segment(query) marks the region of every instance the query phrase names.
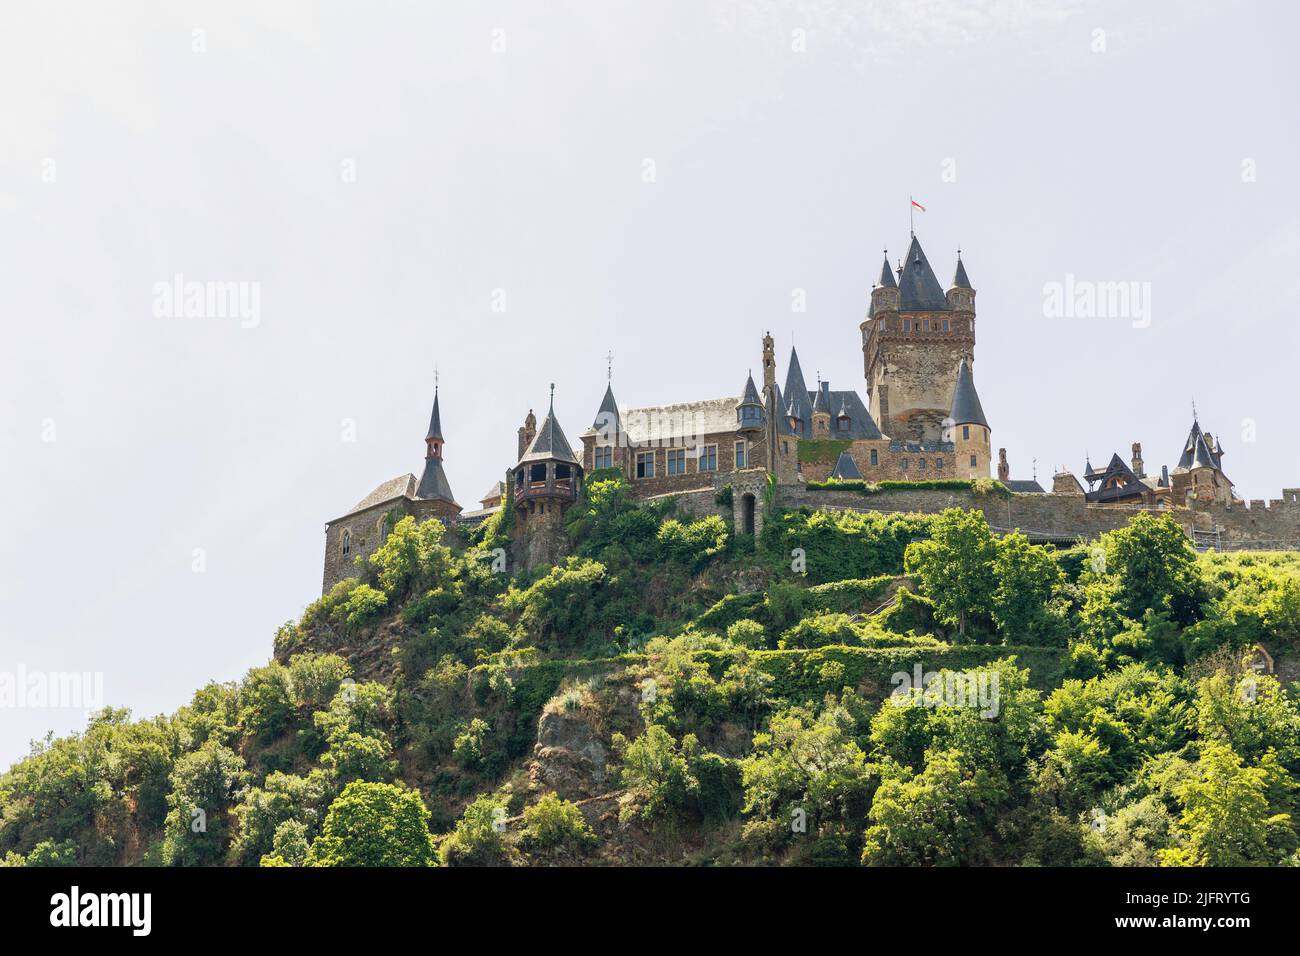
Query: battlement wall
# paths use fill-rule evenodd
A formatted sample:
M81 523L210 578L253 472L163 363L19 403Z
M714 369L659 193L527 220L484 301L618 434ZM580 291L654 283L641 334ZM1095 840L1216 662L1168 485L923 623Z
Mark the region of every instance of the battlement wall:
M815 491L796 486L782 486L779 502L789 508L836 509L870 512L934 514L952 506L982 512L992 528L1003 530L1019 529L1032 537L1061 539L1090 538L1121 527L1145 508L1094 505L1075 494L1042 494L982 495L974 492L927 489L890 490L868 495L852 491ZM1186 531L1206 535L1217 534L1222 547L1300 547L1300 489L1284 489L1282 498L1266 504L1262 501L1235 505L1206 504L1165 509Z

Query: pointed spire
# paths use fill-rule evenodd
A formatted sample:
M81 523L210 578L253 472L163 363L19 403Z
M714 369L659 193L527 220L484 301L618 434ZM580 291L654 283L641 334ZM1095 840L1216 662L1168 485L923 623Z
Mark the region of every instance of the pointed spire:
M429 427L426 437L426 441L434 439L443 440L441 429L439 400L438 385L435 383L435 395Z
M748 375L746 383L740 404L745 405L752 404L761 406L761 401L755 383L753 379L751 370Z
M580 465L565 435L555 416L554 409L554 383L551 383L550 407L545 419L532 441L519 460L552 459Z
M885 250L884 259L880 276L877 285L884 288L896 288L898 287L892 270L888 263L888 257L887 250Z
M900 299L900 310L905 311L949 311L950 307L946 297L922 249L918 239L913 235L906 262L899 279Z
M958 250L958 255L957 264L952 286L954 288L973 290L969 280L961 258L960 250Z
M963 357L958 367L956 384L954 390L950 416L955 425L974 424L989 427L975 387L972 371L967 359Z
M791 408L798 412L791 418L797 418L800 424L794 431L803 436L810 426L812 409L810 397L801 368L796 350L792 347L783 395L788 398Z

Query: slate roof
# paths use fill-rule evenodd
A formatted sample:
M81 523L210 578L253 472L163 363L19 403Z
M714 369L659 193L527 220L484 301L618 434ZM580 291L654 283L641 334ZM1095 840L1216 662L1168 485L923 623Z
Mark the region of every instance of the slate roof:
M1198 421L1194 421L1185 444L1181 457L1175 471L1182 473L1197 467L1221 468L1220 464L1222 453L1215 448L1211 448L1200 426Z
M1044 488L1040 485L1038 480L1009 480L1004 483L1009 490L1018 493L1046 493Z
M618 407L612 392L612 384L607 384L607 388L592 426L596 430L607 429L612 433L618 431L621 427Z
M732 396L717 399L626 409L623 415L624 433L631 444L638 444L675 438L701 437L706 434L737 431L736 408L740 397Z
M955 273L952 285L953 288L969 289L973 290L962 262L959 254Z
M988 428L988 423L975 388L972 371L967 360L963 358L958 369L950 415L954 424L977 424Z
M738 404L742 405L747 404L757 405L761 406L762 402L752 376L751 372L748 377L742 397Z
M552 402L546 417L530 445L520 459L520 463L538 460L556 460L580 465L561 427L556 419Z
M414 475L409 473L389 480L379 485L347 512L345 516L360 512L379 504L403 497L409 498L414 497L418 485Z
M820 397L818 393L807 389L796 351L792 348L784 392L778 389L778 406L784 410L782 434L792 434L804 439L814 438L812 416L815 401ZM827 412L848 411L850 426L847 432L840 432L833 427L831 437L842 439L881 439L883 435L857 392L852 390L839 391L830 389L829 382L821 382L821 399ZM797 430L789 427L790 411L792 407L798 410L801 424Z
M435 387L435 396L428 433L426 439L435 439L442 440L438 391Z
M841 480L863 479L863 475L847 451L842 451L839 456L830 477Z
M1100 472L1092 471L1086 476L1091 483L1101 482L1102 486L1086 493L1086 499L1091 502L1106 501L1116 501L1142 497L1148 489L1147 484L1137 477L1130 467L1116 452L1110 460L1105 470ZM1116 487L1105 487L1105 483L1112 478L1120 479L1121 484Z
M917 239L914 235L909 250L898 285L900 292L900 311L946 311L951 310L946 297Z
M426 458L424 470L415 494L416 498L428 500L440 500L456 504L441 461L435 458Z
M898 288L894 273L891 268L886 254L884 260L880 277L877 283L878 286L886 288Z

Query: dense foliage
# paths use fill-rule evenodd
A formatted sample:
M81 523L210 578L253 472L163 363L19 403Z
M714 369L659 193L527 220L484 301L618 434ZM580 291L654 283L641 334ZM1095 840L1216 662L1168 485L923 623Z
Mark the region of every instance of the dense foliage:
M382 547L275 636L275 658L235 683L206 685L177 713L139 721L110 708L95 715L81 734L43 740L0 778L0 864L9 865L125 864L295 866L751 862L850 865L1274 865L1300 862L1295 800L1300 761L1300 708L1289 685L1300 635L1300 556L1281 553L1198 555L1171 518L1142 513L1122 529L1066 550L1035 545L1019 534L994 535L977 511L921 515L767 510L760 541L734 535L720 516L675 513L672 504L637 505L616 473L595 473L565 520L571 556L555 567L501 569L511 527L501 516L466 534L408 518L393 521Z

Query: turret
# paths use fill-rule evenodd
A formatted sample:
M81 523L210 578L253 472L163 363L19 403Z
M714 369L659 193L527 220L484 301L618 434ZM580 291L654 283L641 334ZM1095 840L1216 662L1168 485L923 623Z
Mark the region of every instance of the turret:
M972 319L975 309L974 301L975 291L970 284L959 250L956 268L952 284L946 294L947 301L951 309L958 312L971 314Z
M831 424L831 411L829 405L829 385L821 381L819 376L812 409L812 426L813 436L817 438L829 437Z
M954 445L957 474L972 478L987 477L991 465L990 442L990 429L976 390L969 362L964 357L959 364L953 393L951 410L945 424L945 431L949 434Z
M736 406L737 430L743 432L751 432L756 433L762 430L764 418L762 401L750 372L740 400Z

